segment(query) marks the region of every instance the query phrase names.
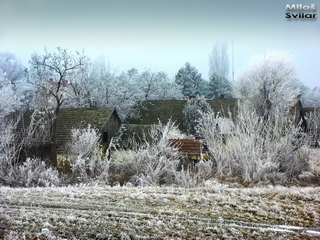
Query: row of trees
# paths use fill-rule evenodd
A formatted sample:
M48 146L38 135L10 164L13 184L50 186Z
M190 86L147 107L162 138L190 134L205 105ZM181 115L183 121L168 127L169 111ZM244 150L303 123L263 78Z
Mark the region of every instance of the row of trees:
M172 81L168 77L164 72L155 72L147 71L139 72L134 68L117 75L110 70L102 59L92 62L82 53L77 52L73 53L65 49L58 48L52 52L45 50L44 54L33 54L31 58L29 68L24 68L13 54L0 53L0 90L2 96L7 96L8 101L2 101L1 110L3 115L15 109L22 108L47 108L54 109L57 115L61 107L88 107L92 106L105 107L117 107L121 116L124 118L131 114L131 107L139 101L154 99L163 99L182 98L179 87Z
M24 67L14 55L9 53L0 53L0 87L1 95L6 97L7 101L2 102L0 108L3 115L17 108L53 108L58 115L60 107L86 107L94 105L102 107L115 106L123 119L132 114L133 106L139 101L154 99L180 99L191 96L203 96L207 98L214 98L223 95L230 98L233 94L231 84L228 79L229 65L226 45L216 44L210 56L210 81L204 80L195 67L188 63L178 71L173 81L164 72L140 71L133 68L115 75L102 58L93 62L82 52L73 52L58 47L55 51L45 51L41 54L34 53L31 57L28 68Z
M123 119L132 114L132 108L137 102L147 100L181 99L191 96L204 96L208 98L218 97L222 93L228 96L232 96L230 83L228 83L228 93L223 90L225 87L220 81L219 69L212 68L211 81L209 82L203 79L196 69L190 63L186 63L177 73L174 80L170 79L165 72L153 72L148 70L141 72L133 68L125 72L117 74L111 70L101 57L93 63L83 52L73 52L58 47L55 51L47 51L46 48L42 54L34 53L31 57L28 68L24 67L14 55L9 53L0 53L0 87L1 95L6 97L7 101L2 102L0 108L3 115L15 109L22 108L48 108L55 109L55 113L58 114L61 107L87 107L91 106L108 107L113 106L118 108L118 111ZM219 57L211 57L217 61ZM226 75L222 78L227 81Z
M242 87L237 86L237 92L234 91L234 87L229 78L229 61L227 51L227 45L218 43L214 46L209 58L210 68L209 81L204 79L194 66L188 63L178 71L174 79L170 79L165 72L153 72L148 70L141 72L133 68L125 72L118 74L112 71L102 58L93 62L82 52L71 52L66 49L58 48L52 52L45 50L43 54L34 53L31 57L29 68L24 67L14 55L9 53L0 53L0 92L5 100L0 103L0 115L5 115L9 112L19 108L52 108L58 115L60 107L88 107L94 105L100 107L117 107L118 111L123 119L134 113L133 108L137 102L147 100L181 99L191 96L202 96L209 99L222 96L229 97L235 96L248 98L248 85L242 80ZM303 103L308 106L320 106L320 87L311 90L293 78L288 87L296 87L302 94ZM277 88L277 83L273 81L272 86L266 86L266 88ZM255 83L253 87L259 87ZM256 92L256 96L260 95Z

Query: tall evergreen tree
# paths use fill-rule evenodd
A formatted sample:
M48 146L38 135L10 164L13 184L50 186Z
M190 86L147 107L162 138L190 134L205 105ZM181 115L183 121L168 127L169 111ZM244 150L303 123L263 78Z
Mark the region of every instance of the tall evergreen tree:
M187 62L184 67L181 68L178 72L175 77L175 82L182 87L182 94L185 96L200 96L204 95L205 87L204 88L205 82L202 78L201 75L195 67L191 66L191 64Z
M223 95L223 96L227 98L231 98L233 96L233 92L231 82L227 79L222 76L220 76L216 74L212 74L210 77L208 92L207 98L217 98Z

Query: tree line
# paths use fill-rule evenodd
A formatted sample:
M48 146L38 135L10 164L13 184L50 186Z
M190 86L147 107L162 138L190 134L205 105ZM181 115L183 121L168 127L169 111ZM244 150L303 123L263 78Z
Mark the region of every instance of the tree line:
M50 108L55 109L58 115L60 107L88 107L92 106L103 107L116 107L122 119L134 115L134 107L138 102L148 100L185 99L191 96L202 96L208 99L216 98L221 96L228 97L247 97L246 82L239 92L229 78L229 62L226 44L218 43L215 44L209 57L209 80L205 80L194 66L188 62L178 70L173 80L164 72L154 72L149 70L139 71L134 68L116 74L101 57L93 62L82 52L73 52L59 47L52 51L44 50L42 54L36 53L32 54L28 67L23 66L15 55L8 53L0 52L0 92L3 100L0 107L1 115L19 108ZM308 106L319 106L320 87L310 89L292 77L291 84L296 86L302 96L303 103Z

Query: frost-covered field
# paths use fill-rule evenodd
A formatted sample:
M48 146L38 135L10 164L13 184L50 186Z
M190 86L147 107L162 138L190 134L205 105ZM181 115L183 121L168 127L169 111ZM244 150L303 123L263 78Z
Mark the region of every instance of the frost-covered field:
M189 189L166 187L147 187L143 188L125 187L104 187L94 186L47 188L18 188L0 187L1 209L1 239L6 235L5 239L37 239L36 235L41 239L320 239L320 187L284 187L276 186L248 188L239 188L220 184L216 182L207 182L203 188Z

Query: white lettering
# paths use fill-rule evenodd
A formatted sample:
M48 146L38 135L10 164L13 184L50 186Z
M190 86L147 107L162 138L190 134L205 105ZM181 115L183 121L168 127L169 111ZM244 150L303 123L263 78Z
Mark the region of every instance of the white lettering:
M287 11L288 10L296 10L296 6L297 5L293 4L290 6L288 3L286 6Z
M309 5L297 4L286 4L286 10L305 10L307 11L312 10L316 10L316 5L314 4L310 4L310 7Z

